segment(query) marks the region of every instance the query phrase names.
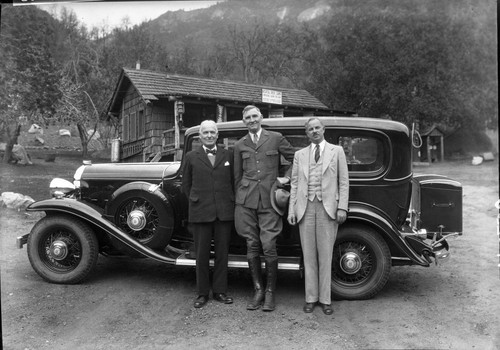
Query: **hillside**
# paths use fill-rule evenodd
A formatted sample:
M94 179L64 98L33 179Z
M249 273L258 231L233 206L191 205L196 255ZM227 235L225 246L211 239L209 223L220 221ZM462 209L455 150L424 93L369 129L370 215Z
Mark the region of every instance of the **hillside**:
M0 67L0 78L4 84L0 90L0 116L4 120L22 116L33 122L60 126L86 123L85 129L93 128L90 116L99 115L106 119L106 110L123 67L133 68L139 60L142 69L276 86L305 89L330 108L338 110L352 110L363 116L394 119L410 125L415 121L428 125L443 123L454 128L482 129L486 126L496 126L498 118L498 77L497 60L496 3L491 0L464 0L446 1L424 0L306 0L242 1L228 0L207 8L190 11L167 12L150 21L108 32L88 29L78 23L78 18L68 12L56 20L34 6L13 7L2 5L0 60L5 63ZM11 106L17 106L14 114Z

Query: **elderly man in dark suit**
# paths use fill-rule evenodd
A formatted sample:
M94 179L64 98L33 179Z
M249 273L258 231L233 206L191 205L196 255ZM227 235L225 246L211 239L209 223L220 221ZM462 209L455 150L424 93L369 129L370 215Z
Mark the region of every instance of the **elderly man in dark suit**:
M234 220L233 162L233 153L216 145L218 134L216 123L210 120L201 122L199 135L202 146L186 154L182 182L183 191L188 198L189 206L188 218L194 238L196 255L196 275L198 296L194 303L194 308L200 308L208 302L210 288L209 273L209 263L212 237L214 239L215 259L212 290L214 299L225 304L231 304L234 300L227 294L227 276L229 243Z
M324 138L325 128L319 119L311 117L306 124L305 129L311 145L296 152L294 159L292 171L288 221L292 225L299 224L300 237L304 260L305 278L305 299L304 312L309 313L313 311L315 305L319 302L325 314L330 315L334 312L331 306L331 270L333 249L339 225L345 221L347 216L349 187L348 170L345 154L342 147L328 143Z
M282 229L282 220L279 214L272 207L270 197L271 188L279 175L280 155L291 162L293 158L294 150L288 141L279 133L262 129L261 124L263 117L259 109L252 104L243 109L243 122L247 126L249 133L236 142L234 149L234 165L236 200L235 217L235 226L238 234L247 240L247 258L255 292L253 298L247 306L248 311L258 309L264 300L262 310L271 311L275 309L275 300L274 295L277 275L278 261L276 246L276 239ZM264 255L267 279L266 287L264 291L261 271L261 262L260 255L261 247Z

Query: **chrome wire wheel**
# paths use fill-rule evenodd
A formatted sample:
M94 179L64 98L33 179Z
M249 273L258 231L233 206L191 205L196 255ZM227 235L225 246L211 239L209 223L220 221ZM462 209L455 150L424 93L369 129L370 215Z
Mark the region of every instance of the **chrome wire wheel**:
M80 242L75 235L71 232L62 229L46 235L45 239L40 240L39 245L40 256L43 263L50 269L56 272L66 272L74 270L81 260L82 256L82 250Z
M342 243L335 247L333 264L336 268L333 269L334 277L339 283L343 282L352 286L358 283L361 283L369 277L373 270L373 259L374 261L373 253L367 246L358 242L351 242L347 241Z
M163 250L169 243L174 229L175 221L174 212L166 194L159 189L151 191L152 184L141 182L124 185L115 192L105 208L105 214L109 219L113 221L122 232L131 237L139 243L152 249L156 249ZM114 245L125 253L130 254L129 248L118 241L112 239Z
M117 219L117 224L124 232L133 237L142 244L147 244L155 235L158 230L160 222L158 210L156 209L154 205L144 198L134 197L123 202L116 215Z

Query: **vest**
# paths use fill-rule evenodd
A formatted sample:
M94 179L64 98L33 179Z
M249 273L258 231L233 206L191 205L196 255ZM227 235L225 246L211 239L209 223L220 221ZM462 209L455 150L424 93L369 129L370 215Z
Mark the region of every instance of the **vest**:
M322 169L323 157L321 156L316 164L313 157L310 157L309 168L308 194L308 200L313 201L316 196L320 202L322 199L321 187L322 173Z

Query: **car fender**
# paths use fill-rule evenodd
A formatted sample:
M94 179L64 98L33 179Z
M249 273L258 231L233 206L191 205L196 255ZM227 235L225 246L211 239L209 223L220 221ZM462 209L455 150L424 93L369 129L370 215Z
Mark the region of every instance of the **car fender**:
M350 202L349 207L349 211L347 224L355 222L359 222L375 228L387 242L390 247L394 247L402 254L408 258L414 263L423 266L429 266L429 262L412 249L412 247L408 245L402 237L398 227L381 211L377 208L368 204L359 202Z
M171 257L161 254L141 244L123 232L111 222L105 219L103 215L103 210L97 206L71 198L53 198L35 202L30 205L25 209L28 211L44 211L48 215L62 213L79 218L88 223L94 228L102 230L142 255L165 263L175 264L175 260Z

